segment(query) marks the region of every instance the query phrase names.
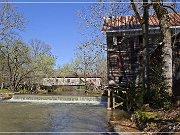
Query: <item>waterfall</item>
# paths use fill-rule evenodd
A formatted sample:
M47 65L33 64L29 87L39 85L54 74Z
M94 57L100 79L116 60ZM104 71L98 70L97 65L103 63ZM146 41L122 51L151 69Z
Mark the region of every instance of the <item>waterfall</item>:
M13 95L13 97L9 100L7 101L10 102L33 102L50 103L80 103L95 104L99 104L107 102L106 99L106 97L94 97L78 96L58 96L52 95L54 96L50 95L52 96L48 95L48 96L41 95Z

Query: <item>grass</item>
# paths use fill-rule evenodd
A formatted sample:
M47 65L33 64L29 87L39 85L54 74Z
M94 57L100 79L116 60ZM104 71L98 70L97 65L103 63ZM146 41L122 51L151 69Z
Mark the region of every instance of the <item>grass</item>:
M158 116L157 112L152 112L142 111L138 111L137 110L136 115L142 118L143 119L148 119L146 120L150 119L154 119L158 117Z
M0 89L0 93L10 93L12 92L8 89Z

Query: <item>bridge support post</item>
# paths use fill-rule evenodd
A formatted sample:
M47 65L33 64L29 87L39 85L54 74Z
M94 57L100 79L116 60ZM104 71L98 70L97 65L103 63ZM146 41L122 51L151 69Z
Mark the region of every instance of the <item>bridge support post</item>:
M115 95L114 91L112 91L112 95L113 101L112 100L113 104L112 108L115 109L115 103L116 103L115 99Z
M112 110L111 106L112 102L111 104L112 93L111 89L108 89L108 97L107 110L110 110L108 111Z

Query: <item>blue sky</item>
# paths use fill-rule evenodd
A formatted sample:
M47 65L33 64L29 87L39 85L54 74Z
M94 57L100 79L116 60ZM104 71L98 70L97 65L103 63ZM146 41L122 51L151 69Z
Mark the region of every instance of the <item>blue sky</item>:
M80 43L83 37L80 33L80 27L79 23L80 19L77 15L77 11L89 5L87 4L71 4L73 3L67 4L69 3L63 4L24 4L20 3L22 4L15 4L15 5L19 12L23 13L24 17L26 18L28 22L26 25L25 31L21 34L22 38L26 41L28 41L31 39L39 39L45 42L50 45L52 49L52 53L57 57L56 66L65 64L66 63L70 62L73 57L76 50L76 46ZM46 0L42 0L40 1L44 1ZM28 1L30 0L25 0Z

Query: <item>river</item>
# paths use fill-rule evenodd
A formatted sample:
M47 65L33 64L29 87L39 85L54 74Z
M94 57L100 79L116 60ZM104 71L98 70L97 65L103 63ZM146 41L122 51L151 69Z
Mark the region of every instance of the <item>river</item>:
M79 134L83 133L84 132L109 132L110 130L108 127L108 113L105 105L99 104L100 105L86 104L79 104L53 103L35 103L25 102L27 103L19 102L0 102L0 132L61 132L61 134L68 132L79 132ZM101 133L96 133L99 134Z

